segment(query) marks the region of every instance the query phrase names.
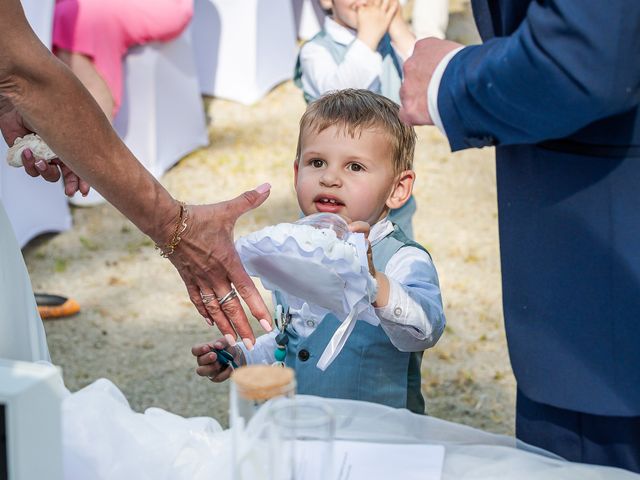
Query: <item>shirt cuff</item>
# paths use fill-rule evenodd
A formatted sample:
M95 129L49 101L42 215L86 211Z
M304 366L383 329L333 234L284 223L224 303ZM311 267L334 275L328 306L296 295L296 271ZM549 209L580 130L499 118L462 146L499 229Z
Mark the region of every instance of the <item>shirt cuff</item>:
M446 132L442 123L438 108L438 94L441 80L445 70L451 60L464 47L460 47L453 50L443 57L436 67L429 83L427 92L428 110L430 116L434 124L442 133L446 137Z
M389 296L387 304L383 307L375 308L375 312L379 318L395 324L406 325L408 315L406 302L404 297L405 293L400 283L392 278L388 278L389 286Z

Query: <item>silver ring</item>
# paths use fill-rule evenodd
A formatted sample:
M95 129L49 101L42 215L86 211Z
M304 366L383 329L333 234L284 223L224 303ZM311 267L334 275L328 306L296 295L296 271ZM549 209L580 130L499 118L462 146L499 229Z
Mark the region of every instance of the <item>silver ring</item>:
M229 292L225 295L221 297L217 298L217 300L220 306L236 297L237 297L237 293L235 289L232 288L230 292Z
M201 292L201 297L204 305L206 305L210 303L215 297L216 299L215 293L207 294L202 294Z

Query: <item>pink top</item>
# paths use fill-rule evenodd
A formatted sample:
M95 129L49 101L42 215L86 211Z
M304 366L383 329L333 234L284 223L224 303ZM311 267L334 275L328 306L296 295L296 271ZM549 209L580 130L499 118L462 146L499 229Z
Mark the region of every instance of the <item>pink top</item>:
M123 58L130 47L154 41L166 41L178 36L188 24L193 14L193 0L56 0L53 34L53 47L85 55L91 58L97 70L110 88L114 101L114 116L121 104L123 76L122 72Z

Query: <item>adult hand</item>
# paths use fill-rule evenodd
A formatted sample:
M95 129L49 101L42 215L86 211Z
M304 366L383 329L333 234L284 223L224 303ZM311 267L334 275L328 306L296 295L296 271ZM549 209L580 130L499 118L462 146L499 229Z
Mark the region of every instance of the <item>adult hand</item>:
M213 342L206 343L193 346L191 350L192 355L196 357L197 365L196 372L199 376L206 377L216 383L224 381L229 378L233 370L230 366L224 365L217 361L217 354L212 350L216 349L220 350L224 349L231 353L236 364L240 366L245 365L246 361L242 350L237 346L230 346L224 337Z
M246 192L232 200L210 205L188 205L187 227L174 253L169 258L178 270L187 288L191 300L201 314L210 325L214 325L233 343L238 335L250 350L256 339L238 297L233 296L221 305L218 300L226 296L234 287L247 304L253 316L258 319L265 331L272 331L270 312L252 281L245 271L234 246L233 229L238 218L244 213L261 205L270 194L270 184L264 184L254 190Z
M388 30L390 24L398 9L398 4L397 0L371 0L366 3L357 6L357 37L374 51L377 50L379 42Z
M22 154L23 165L26 173L33 177L42 176L43 179L50 182L57 182L62 174L65 190L65 194L72 197L76 191L80 191L83 195L87 195L90 188L88 183L79 178L71 169L58 159L53 159L50 164L41 159L36 159L30 149L25 149ZM0 97L0 129L7 144L10 146L15 142L16 138L24 136L33 132L18 112L8 100Z
M435 69L442 59L451 51L463 45L455 42L433 38L425 38L416 43L411 57L403 65L404 77L400 91L401 105L399 116L404 123L411 125L434 125L428 109L428 88Z

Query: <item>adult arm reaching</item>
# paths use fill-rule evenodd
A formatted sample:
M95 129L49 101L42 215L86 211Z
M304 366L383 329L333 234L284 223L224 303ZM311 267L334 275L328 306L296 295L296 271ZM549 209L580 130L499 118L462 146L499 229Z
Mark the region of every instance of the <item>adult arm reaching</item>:
M25 130L38 133L57 155L66 170L62 171L66 180L73 180L81 191L85 188L79 179L92 186L158 245L166 245L173 239L181 213L181 206L137 160L119 138L90 94L62 63L55 58L37 38L27 23L19 0L0 0L0 99L0 127L6 140L10 142ZM225 296L234 285L252 313L266 329L270 329L269 310L242 266L233 244L233 228L238 217L263 203L269 195L269 185L265 184L232 200L211 205L187 206L187 226L170 259L182 277L194 305L210 324L215 323L223 333L254 341L254 335L238 298L234 298L220 306L215 298ZM46 180L56 180L57 165L38 171ZM205 305L201 295L211 295L215 297ZM67 183L67 190L75 188Z

